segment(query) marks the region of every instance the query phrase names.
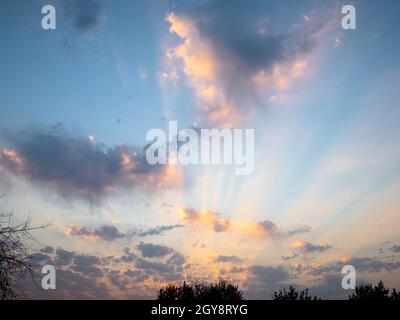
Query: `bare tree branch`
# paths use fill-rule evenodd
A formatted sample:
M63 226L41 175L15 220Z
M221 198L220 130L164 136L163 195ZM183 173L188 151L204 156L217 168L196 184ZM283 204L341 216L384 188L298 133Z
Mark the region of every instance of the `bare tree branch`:
M36 273L30 261L31 256L28 251L27 247L25 245L25 241L34 239L30 232L39 229L43 229L49 225L42 225L38 227L31 227L31 218L30 216L23 222L19 224L13 224L12 220L13 214L12 212L8 214L0 213L0 299L17 299L25 294L19 285L19 281L27 275L31 276L35 279ZM0 198L4 195L0 195Z

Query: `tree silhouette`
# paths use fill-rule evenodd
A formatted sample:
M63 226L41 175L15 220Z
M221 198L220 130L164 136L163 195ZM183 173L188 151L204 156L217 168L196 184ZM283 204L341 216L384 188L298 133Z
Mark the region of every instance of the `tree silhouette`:
M283 300L287 301L302 300L315 300L319 299L316 296L312 297L309 293L309 289L307 289L300 291L296 290L296 288L290 285L288 290L284 289L286 288L281 289L278 291L273 293L272 298L274 300Z
M44 228L44 225L36 228L30 226L31 221L30 218L26 219L23 223L17 224L12 224L12 214L8 214L0 213L0 300L9 299L16 299L23 295L23 291L18 285L18 283L26 274L35 275L34 269L30 263L30 255L24 243L25 240L32 239L30 232L32 230Z
M235 301L244 300L242 291L238 290L238 286L221 279L216 282L207 283L205 282L194 282L188 285L185 281L181 287L174 284L170 284L159 290L158 298L157 299L164 302L181 301L202 301L206 300L221 301Z
M391 300L400 301L400 293L393 289L392 289L391 293L389 289L385 288L384 283L381 281L375 286L369 283L367 284L363 284L356 286L355 290L356 291L349 296L349 300Z

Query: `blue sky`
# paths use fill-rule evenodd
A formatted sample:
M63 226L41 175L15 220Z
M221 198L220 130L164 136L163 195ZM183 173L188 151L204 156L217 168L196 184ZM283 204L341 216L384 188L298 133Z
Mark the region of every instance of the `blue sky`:
M54 264L63 276L56 297L153 297L159 286L171 281L228 277L240 284L248 297L269 298L271 290L293 283L309 287L327 297L342 297L348 294L340 289L340 262L354 262L360 269L360 280L374 281L382 278L391 286L399 286L398 236L400 176L399 120L400 44L398 37L400 4L396 1L353 1L357 14L357 30L342 30L340 8L348 2L326 1L179 1L20 1L2 1L0 13L0 31L2 42L0 53L0 191L6 193L1 208L14 211L19 220L30 214L34 223L54 222L31 247ZM251 176L237 177L229 168L206 166L171 166L150 169L140 156L147 132L154 128L167 128L168 120L176 120L181 129L193 125L203 128L255 128L255 171ZM45 31L41 27L41 7L46 4L53 4L57 11L57 29ZM166 254L148 257L142 250L155 248L143 243L167 247ZM87 292L67 285L70 278L88 281ZM81 265L80 255L93 258L88 265ZM51 297L48 292L31 292L34 297ZM110 256L108 271L100 268ZM221 255L227 256L224 263L216 262ZM61 263L63 254L69 257L68 263ZM126 270L138 275L129 279Z

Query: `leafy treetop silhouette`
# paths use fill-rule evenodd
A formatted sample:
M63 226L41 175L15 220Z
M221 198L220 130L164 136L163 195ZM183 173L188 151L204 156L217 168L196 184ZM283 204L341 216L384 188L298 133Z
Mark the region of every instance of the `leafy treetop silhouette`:
M157 299L164 302L181 301L202 301L206 300L221 301L237 301L244 300L243 293L239 290L237 286L225 280L220 279L219 281L210 283L202 282L194 282L188 285L185 281L181 287L174 284L170 284L159 290L158 298Z
M284 289L286 288L281 289L273 294L272 297L273 300L283 300L287 301L302 300L316 300L318 299L315 295L314 297L310 295L309 294L309 289L307 289L300 291L296 290L296 288L290 285L288 290Z
M385 288L384 284L381 280L375 287L371 284L363 284L356 286L354 293L349 296L349 300L391 300L400 301L400 293L394 289L392 289L391 293L389 289Z

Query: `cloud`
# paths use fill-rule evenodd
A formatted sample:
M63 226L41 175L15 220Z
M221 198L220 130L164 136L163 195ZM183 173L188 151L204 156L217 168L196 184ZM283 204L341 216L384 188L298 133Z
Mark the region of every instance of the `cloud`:
M283 232L279 230L275 223L269 220L251 221L247 220L227 219L221 217L221 214L205 209L198 210L191 208L178 208L178 215L183 221L189 224L205 227L211 229L215 232L230 232L267 238L282 239L292 235L310 231L309 227L302 227L287 232Z
M85 253L70 251L60 247L47 254L42 252L49 251L47 247L41 249L30 257L31 263L39 275L43 265L49 264L55 266L57 279L57 290L42 290L31 277L25 277L21 284L28 298L44 299L133 299L154 298L161 286L170 281L181 281L183 277L183 268L186 261L184 256L171 248L167 256L162 256L164 262L155 262L140 258L128 248L124 248L122 255L101 256Z
M156 227L143 230L137 230L132 232L132 234L138 236L138 237L142 237L158 235L165 233L167 231L173 230L173 229L185 227L181 224L176 224L174 225L156 226Z
M129 247L125 247L124 250L124 256L123 254L120 258L121 261L126 262L132 262L137 258L136 254L135 254L131 252ZM119 262L117 258L117 263Z
M274 291L286 285L286 281L289 280L290 276L289 272L285 268L281 266L271 266L253 265L247 268L250 277L246 280L244 292L247 298L252 299L264 299L269 298Z
M172 256L167 260L167 263L174 266L182 266L186 261L185 257L180 253L178 252L174 252Z
M176 225L156 226L157 227L141 230L134 230L127 232L121 232L116 226L112 225L104 225L97 228L88 228L83 226L75 225L70 225L67 229L66 233L70 236L78 236L83 237L89 240L98 241L96 240L112 241L128 237L143 237L160 235L166 232L174 229L183 227L183 225L177 224Z
M157 273L160 280L170 282L175 282L183 280L183 265L185 264L186 260L182 254L175 252L165 263L149 261L145 259L138 258L135 262L136 269L143 269L146 274L152 274L154 277L154 272Z
M353 265L357 272L377 272L384 271L388 272L400 269L400 262L388 261L381 260L376 258L366 257L354 257L348 258L337 261L330 262L322 265L309 267L308 274L318 276L329 273L339 273L344 265Z
M314 295L319 298L326 299L331 299L335 300L340 299L346 299L353 292L351 289L347 290L343 290L341 283L342 283L342 279L343 275L339 274L327 274L322 276L320 283L316 285L309 286L310 295Z
M183 221L194 224L204 224L212 228L216 232L223 232L227 231L231 228L231 224L229 220L220 218L220 214L207 210L197 210L190 208L181 208L177 210L179 214L183 220Z
M34 183L56 191L63 197L69 200L74 199L84 200L92 204L97 204L106 196L120 189L130 189L153 190L175 186L180 182L180 177L177 169L170 166L156 165L149 165L146 160L144 150L124 145L108 148L103 144L89 139L70 136L62 131L54 130L31 130L15 134L5 134L4 137L12 149L0 149L0 166L10 173L24 178Z
M288 279L289 278L289 274L288 273L284 268L280 266L276 267L268 266L254 265L249 267L249 269L250 273L263 283L267 284L270 283L274 283L283 281Z
M42 252L48 254L50 254L54 252L54 248L50 246L47 246L39 250Z
M320 252L324 252L332 248L332 246L328 244L313 244L309 242L305 241L297 241L299 242L292 243L291 247L304 253Z
M227 126L232 126L251 117L256 109L267 104L266 91L270 97L288 87L291 82L305 73L309 63L312 63L312 54L321 43L321 35L330 31L328 27L331 18L321 11L318 15L312 15L306 20L299 14L297 21L287 22L288 28L275 26L279 22L274 19L272 6L263 1L257 1L248 6L245 2L233 0L233 2L213 1L202 2L196 6L169 13L165 18L170 27L170 32L178 37L180 41L176 47L167 49L165 65L171 70L163 72L168 75L177 69L181 69L196 93L201 109L207 116L210 122ZM280 16L279 21L284 17Z
M379 260L375 258L363 257L354 257L346 261L346 264L350 264L354 266L358 271L363 272L379 272L383 270L386 271L391 271L400 269L400 262L392 262Z
M282 259L286 261L289 260L294 259L298 257L298 254L294 252L292 252L290 256L281 256Z
M162 273L168 273L169 271L168 265L164 263L154 262L139 258L139 259L136 260L135 265L138 269L143 269L152 271L156 271Z
M94 1L90 0L81 1L79 0L71 0L73 1L68 1L65 8L67 16L73 23L74 28L80 32L84 33L95 29L102 23L106 21L106 16L103 7L98 3Z
M72 225L68 227L68 228L66 233L70 236L80 236L84 237L88 239L99 240L99 239L107 241L111 241L122 238L127 237L128 235L120 232L115 226L107 226L107 225L92 229L93 230L80 226Z
M37 273L40 274L42 266L47 264L55 266L56 272L57 290L43 290L32 277L26 277L22 280L21 285L27 297L37 299L87 299L110 299L112 296L111 291L102 280L102 276L108 271L102 267L102 261L101 257L85 254L79 254L60 248L47 254L39 253L33 254L31 258L32 266L37 269ZM39 252L47 252L49 247L44 247Z
M257 224L259 227L263 232L264 233L271 236L274 236L278 234L278 229L276 225L272 222L268 220L264 220L257 223Z
M41 266L47 263L50 259L49 255L46 254L41 252L37 252L30 255L29 258L30 264L33 266Z
M57 265L64 266L69 265L72 261L74 257L74 252L69 251L61 248L57 248L57 249L55 252L55 262Z
M311 227L306 225L299 227L295 229L287 231L286 234L287 237L290 237L299 234L311 232Z
M390 250L395 253L399 253L400 251L400 245L393 245Z
M71 269L77 272L84 274L85 276L96 277L100 277L103 275L103 271L98 265L100 264L101 260L99 257L91 255L81 254L75 256L73 262Z
M236 256L230 256L220 255L214 258L214 262L221 263L231 262L232 263L239 263L243 261L242 259Z
M161 245L157 245L149 243L145 243L141 242L141 243L137 245L137 249L140 251L142 256L145 257L151 258L158 257L162 257L167 255L175 251L171 248L166 246Z

